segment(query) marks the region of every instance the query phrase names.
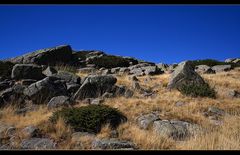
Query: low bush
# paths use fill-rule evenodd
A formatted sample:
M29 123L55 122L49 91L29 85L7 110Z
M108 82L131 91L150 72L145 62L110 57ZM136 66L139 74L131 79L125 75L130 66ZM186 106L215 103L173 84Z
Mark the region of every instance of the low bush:
M102 126L106 124L110 124L110 127L115 128L122 122L126 121L127 119L121 112L116 109L110 107L105 105L90 105L86 106L77 108L65 108L59 111L54 112L52 116L51 118L50 116L50 121L55 122L61 117L65 122L65 123L70 125L75 131L88 132L96 133L100 132Z
M197 97L205 97L214 98L216 97L216 93L214 89L212 88L211 88L207 83L202 85L190 84L186 84L181 86L178 90L183 94L188 96Z

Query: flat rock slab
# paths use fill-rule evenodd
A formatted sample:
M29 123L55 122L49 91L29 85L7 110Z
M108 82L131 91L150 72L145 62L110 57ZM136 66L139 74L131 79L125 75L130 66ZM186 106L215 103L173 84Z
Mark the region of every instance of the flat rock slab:
M21 142L20 147L22 149L26 149L39 150L54 149L56 148L56 144L51 140L47 138L33 138L29 139L25 139Z
M49 65L64 64L70 62L72 58L72 50L70 46L68 45L62 45L55 47L42 49L32 52L26 54L21 56L9 59L10 62L17 64L32 64L45 65Z
M46 75L42 74L42 67L32 64L17 64L13 67L11 77L13 79L19 80L22 79L29 79L40 80L44 78L45 76Z
M117 149L134 149L134 147L135 147L133 143L128 141L120 141L116 139L105 139L99 140L101 139L97 139L93 141L92 144L92 148L95 149L105 150L108 149L112 150Z
M166 137L170 137L174 139L175 140L183 140L190 136L196 135L201 130L200 126L186 122L182 121L166 120L161 120L159 121L155 121L153 124L153 130L160 135Z

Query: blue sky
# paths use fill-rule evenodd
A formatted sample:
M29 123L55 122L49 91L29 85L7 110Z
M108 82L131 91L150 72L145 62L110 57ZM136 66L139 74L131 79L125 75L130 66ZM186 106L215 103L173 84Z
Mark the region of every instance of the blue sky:
M201 59L210 58L219 60L223 60L230 57L240 57L240 5L178 5L17 5L0 5L0 59L16 56L39 49L65 44L70 44L74 50L102 50L110 54L126 56L132 56L141 59L158 63L159 62L172 63L187 60Z

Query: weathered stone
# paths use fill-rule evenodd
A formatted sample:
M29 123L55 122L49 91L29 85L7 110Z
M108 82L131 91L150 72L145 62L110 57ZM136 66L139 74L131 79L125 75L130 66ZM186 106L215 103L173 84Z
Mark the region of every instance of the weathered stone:
M80 87L80 85L78 84L68 84L67 82L66 86L67 84L67 90L70 95L71 95L75 94Z
M213 74L216 72L210 68L212 67L210 67L206 65L199 65L195 67L195 71L199 73L208 74Z
M115 93L114 94L114 96L123 96L125 94L126 90L126 86L120 85L119 86L115 85L114 87L113 85L111 92Z
M46 76L42 74L42 68L39 66L32 64L17 64L13 67L11 77L13 79L19 80L22 79L29 79L40 80L44 78Z
M102 75L106 75L111 74L111 71L108 69L104 69L106 70L101 71Z
M12 67L13 69L14 64L8 61L0 61L0 81L1 81L5 79L10 79L11 77Z
M188 137L191 136L196 135L201 129L198 125L187 123L189 122L179 121L175 121L162 120L158 121L155 121L153 124L153 130L160 135L166 137L171 137L176 140L183 140Z
M159 116L158 115L154 113L150 113L150 114L143 115L137 118L137 122L139 127L142 129L149 129L149 128L153 123L155 121L159 120Z
M91 98L96 98L101 96L106 92L110 92L112 88L117 81L118 80L114 77L109 75L107 76L91 75L87 77L87 78L76 93L74 94L73 98L82 100L80 99Z
M54 68L50 66L48 66L42 73L46 76L51 76L55 74L57 74L57 70Z
M103 150L108 149L112 150L115 149L133 148L135 147L133 143L131 142L125 141L121 141L114 139L105 139L99 140L101 139L97 139L93 141L92 144L92 149L99 149Z
M216 65L211 68L211 69L215 71L216 72L221 72L228 71L232 69L232 66L230 65Z
M71 104L70 98L67 96L58 96L54 97L48 102L47 107L50 108L54 108L70 106Z
M15 133L16 129L14 126L1 122L0 123L0 140L4 138L10 137L11 136Z
M119 71L120 74L128 74L130 71L130 69L126 67L121 67Z
M234 61L235 60L237 59L235 58L229 58L225 60L226 63L230 63Z
M238 58L234 60L233 63L240 63L240 58Z
M39 150L54 149L56 148L56 144L51 140L47 138L33 138L29 139L25 139L21 142L20 147L22 149L28 149Z
M13 84L13 82L11 81L5 80L7 81L4 81L0 82L0 91L2 91L6 89L11 87Z
M141 90L142 89L139 83L140 82L133 81L132 84L132 88L135 90Z
M72 50L70 46L68 45L61 45L63 46L52 47L54 48L49 48L38 50L37 51L25 54L25 55L10 59L9 61L10 61L16 64L16 63L21 64L33 64L44 65L48 65L52 66L58 64L65 64L70 62L72 58Z
M32 126L28 126L23 129L22 130L22 134L25 136L23 137L29 138L38 137L40 135L40 131L37 127L30 125Z
M156 93L147 91L148 90L143 90L142 95L144 97L152 97L153 98L157 96L157 94Z
M124 94L125 97L127 98L131 98L134 94L134 92L132 90L128 89L127 89Z
M29 86L24 90L24 94L30 98L35 104L42 104L52 98L56 96L67 95L68 93L67 94L66 84L63 82L59 80L61 79L54 77L46 77L44 79L32 84Z
M145 74L141 68L135 68L131 70L130 69L130 74L134 74L136 76L141 76L145 75Z
M144 71L145 75L156 75L164 73L163 71L156 66L148 66L146 67L142 67L142 68Z
M120 67L115 67L117 68L112 68L111 71L112 74L116 74L120 71Z
M3 105L12 103L13 104L17 105L21 105L25 103L26 97L23 93L25 88L26 88L26 87L20 84L16 84L14 85L10 88L7 89L1 92L0 91L0 96L2 99L4 104L1 105Z
M202 77L195 72L192 66L190 61L181 62L171 75L170 80L168 84L168 88L170 89L177 88L177 89L181 87L183 85L187 84L191 84L200 85L205 84L205 82Z
M228 96L234 98L234 97L239 98L240 96L240 92L239 92L236 90L232 90L228 92Z
M157 67L163 71L167 71L168 67L168 65L163 63L158 63L160 64L156 64Z
M219 116L224 116L225 114L224 110L220 109L216 107L209 107L207 111L207 115L210 116L216 116L214 115Z
M60 71L55 75L51 75L54 77L56 77L62 80L66 81L66 83L68 83L72 84L72 83L76 84L80 84L81 82L81 78L78 76L72 73L64 71Z
M75 148L83 148L82 145L82 140L83 138L87 138L88 140L93 141L95 139L96 135L86 132L74 132L71 136L71 142L74 143L75 143Z
M174 104L178 107L183 106L187 103L180 101L179 101Z
M93 99L90 104L93 104L98 105L103 103L104 101L104 99L98 98L94 99Z

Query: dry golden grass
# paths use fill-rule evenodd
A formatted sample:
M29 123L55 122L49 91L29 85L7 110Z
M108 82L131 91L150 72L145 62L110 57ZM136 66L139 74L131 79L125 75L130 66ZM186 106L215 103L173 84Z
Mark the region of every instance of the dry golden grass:
M219 127L214 130L209 129L210 132L207 133L193 138L185 142L181 142L178 146L177 149L194 150L239 150L240 148L240 136L239 132L240 128L240 121L239 117L229 117L224 120L224 125L223 125Z
M139 129L138 127L133 124L127 123L124 124L122 124L118 129L120 139L132 141L140 150L154 150L169 149L173 149L175 148L175 144L173 140L164 138L165 137L161 137L152 131L151 130L147 131Z
M29 111L31 112L26 113L26 115L19 115L15 113L15 107L11 106L9 106L1 110L2 114L1 117L1 121L9 124L13 124L16 128L23 128L30 125L34 125L36 126L47 120L52 114L52 112L48 110L46 106L40 106L38 110L34 111Z
M217 99L205 98L194 98L182 95L181 93L175 90L170 91L166 89L170 74L165 74L147 77L148 76L138 77L141 87L155 90L158 96L154 97L144 97L136 91L134 97L130 98L119 97L106 99L104 103L105 104L118 109L128 118L128 122L123 124L118 127L119 139L128 140L132 141L140 149L179 149L183 150L216 149L240 149L240 118L240 98L228 98L228 91L233 89L240 90L240 69L238 67L232 71L214 74L205 74L201 75L217 92ZM46 106L40 106L39 110L27 113L25 116L14 114L14 107L10 106L1 110L1 116L0 121L15 125L18 128L22 128L31 125L39 126L44 133L48 136L59 142L59 148L64 149L76 149L75 145L77 144L71 140L71 135L73 131L68 126L64 124L63 120L59 120L56 124L51 124L48 120L52 113L52 111L47 109ZM162 119L169 119L182 120L196 123L207 129L207 133L189 139L184 141L176 141L158 136L151 130L140 130L136 123L136 118L141 114L153 112L151 111L157 111ZM223 126L214 127L209 120L202 114L210 106L215 106L220 108L229 113L229 116L225 117ZM83 149L91 149L91 145L92 137L86 136L81 137L81 147L77 147ZM131 82L128 76L124 75L122 76L117 76L117 85L124 85L130 88ZM109 138L111 129L106 125L97 136L99 138ZM175 105L178 100L186 103L185 105L178 107ZM80 102L75 107L86 106ZM88 74L76 74L83 78Z
M134 141L142 149L196 149L240 149L238 140L240 135L237 131L239 131L239 127L235 124L239 124L240 104L240 98L232 98L228 97L228 91L233 89L240 90L240 73L239 69L232 70L232 71L214 74L205 74L201 75L210 85L216 89L217 93L217 99L205 98L194 98L185 96L175 90L170 91L166 89L166 86L170 76L170 74L166 74L150 77L152 79L147 82L144 82L148 77L138 77L141 87L148 88L152 88L158 83L157 90L158 96L154 98L148 98L140 97L136 94L134 98L128 99L121 97L106 100L105 104L117 108L121 111L128 117L128 122L131 124L123 128L127 131L122 138L128 139ZM184 143L174 142L168 139L166 145L162 146L157 144L156 135L151 131L143 131L136 127L136 119L140 114L152 112L153 111L158 111L162 119L171 119L188 121L199 124L211 132L205 135L185 141ZM202 113L210 106L215 106L223 109L230 114L231 117L224 121L224 123L219 130L212 130L213 126L208 119ZM128 86L131 85L131 81L126 76L122 78L118 76L119 84ZM185 102L186 104L180 107L174 106L177 101ZM150 138L146 140L146 137L152 137ZM160 139L158 139L162 145Z

